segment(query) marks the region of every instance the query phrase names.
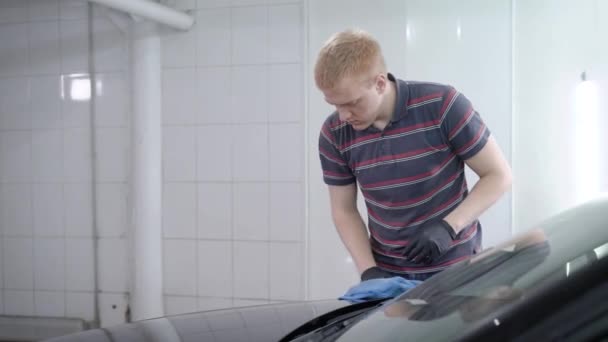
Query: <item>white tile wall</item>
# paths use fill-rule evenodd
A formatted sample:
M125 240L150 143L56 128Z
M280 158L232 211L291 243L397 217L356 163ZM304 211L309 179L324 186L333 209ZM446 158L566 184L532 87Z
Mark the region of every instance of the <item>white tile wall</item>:
M301 134L303 130L303 125L299 124L272 124L269 128L270 158L270 179L277 181L290 181L294 182L303 181L304 169L304 162L302 156L304 153L304 147L303 138Z
M303 84L302 71L303 21L300 1L243 1L175 0L176 8L196 9L197 25L188 33L163 31L164 166L165 213L169 222L163 222L166 241L193 243L191 279L181 293L168 293L167 305L180 311L268 302L271 270L269 238L279 241L301 241L302 226L283 224L300 213L295 203L304 201L302 175L282 168L272 154L302 147L301 142L274 147L283 135L303 136ZM74 316L93 319L92 231L93 221L90 101L74 101L68 96L70 79L89 72L87 5L80 1L31 1L10 3L0 11L0 27L0 185L2 235L2 278L4 285L2 305L6 312ZM124 319L128 257L125 237L128 215L129 115L126 42L123 34L102 15L94 19L96 75L95 121L97 222L102 237L99 248L101 290L110 292L102 295L102 320L109 324ZM209 259L200 256L215 249L222 257L221 283L205 283ZM294 213L276 217L271 207ZM17 263L6 263L6 255L19 256ZM292 198L289 209L276 198ZM273 123L290 123L284 133ZM286 157L294 169L301 159ZM182 264L168 268L168 273L184 269ZM180 248L173 260L186 260ZM254 265L260 272L244 278ZM270 195L284 188L288 195ZM240 212L251 220L236 219ZM14 241L22 248L16 252ZM48 271L61 268L63 273Z
M217 8L230 6L231 3L229 1L221 0L197 0L197 7L200 9L213 8Z
M124 73L104 73L95 75L96 88L95 115L95 123L97 126L110 127L119 127L126 126L128 122L129 98L128 79Z
M236 241L234 244L234 280L233 284L234 290L234 296L238 298L265 299L269 299L269 247L268 243L262 242L246 242Z
M122 71L127 69L128 56L126 52L127 44L125 39L128 32L122 32L120 28L112 22L106 18L101 17L93 19L93 28L95 32L95 44L94 48L95 70L99 72L118 71Z
M40 290L54 290L63 291L65 288L65 280L66 258L65 240L61 238L34 238L34 279L35 289Z
M35 291L34 296L34 301L35 307L34 311L35 315L45 317L66 317L66 296L64 292Z
M242 7L233 9L231 18L232 26L232 64L259 64L266 63L268 59L267 55L268 53L267 43L268 39L268 12L267 7L257 6L251 7Z
M32 185L33 191L33 213L34 235L38 237L63 237L65 233L64 214L63 186L59 183L41 183Z
M98 181L103 182L123 182L127 180L128 172L128 158L129 154L128 149L129 144L128 139L129 135L127 127L98 127L96 130L96 144L97 160L96 164L97 168L96 176Z
M127 308L128 300L128 296L125 294L103 293L99 295L100 315L100 319L103 325L104 326L108 326L117 325L125 322L126 318L125 315Z
M233 144L232 133L233 127L222 125L214 125L199 127L197 135L197 168L198 180L203 181L228 181L232 180L233 170L233 163L232 156Z
M223 9L211 9L198 11L196 19L197 24L195 29L197 33L197 62L199 66L220 65L231 65L231 22L230 9Z
M185 68L181 69L165 69L162 75L163 89L162 108L164 124L171 124L192 125L197 123L197 113L196 109L197 101L196 97L197 93L197 74L195 68Z
M31 127L34 129L55 129L63 127L63 119L61 113L61 104L60 100L61 90L61 79L56 75L51 76L46 76L32 77L30 83L30 92L31 104L30 108L32 119Z
M65 270L65 282L67 291L92 291L94 288L94 264L94 248L92 239L78 238L69 238L65 240L66 265Z
M64 179L69 182L80 182L91 181L92 177L91 148L90 129L84 128L70 128L64 130L64 143L63 147L64 165Z
M233 162L234 168L233 173L235 181L268 181L269 165L268 129L267 125L240 125L232 127L234 145L233 152Z
M12 77L10 78L0 78L0 130L21 129L29 129L31 126L31 114L29 108L30 83L28 78L22 77Z
M197 177L196 171L197 161L196 146L197 148L197 128L193 127L177 126L168 126L163 128L163 177L165 181L195 181Z
M232 111L234 123L262 123L268 121L268 86L267 82L268 76L267 66L237 66L233 67L231 76L232 90Z
M276 243L274 242L270 244L270 298L276 300L298 300L304 298L304 274L305 270L303 254L303 246L299 243Z
M66 292L66 317L78 317L91 322L94 318L94 297L93 293L75 292Z
M34 259L33 240L30 238L12 238L4 237L2 249L3 255L3 276L5 289L26 290L30 290L34 289Z
M164 276L164 290L165 294L174 295L178 295L195 296L197 291L196 265L197 261L196 252L197 254L196 242L191 240L175 240L167 239L164 243L164 256L165 262L163 266Z
M92 190L91 184L87 183L65 183L64 186L65 220L65 229L66 237L91 237L93 233L93 229Z
M232 114L230 106L226 106L231 100L231 67L202 67L197 70L198 74L198 92L196 96L197 102L197 108L199 123L204 124L220 123L227 124L232 122Z
M87 3L75 0L45 0L5 1L0 1L0 123L0 294L0 313L20 315L68 316L92 320L94 315L93 272L93 194L97 195L97 222L102 238L99 249L101 289L115 292L103 295L110 309L102 308L103 323L124 320L127 286L127 250L124 235L127 224L128 129L129 115L126 38L107 17L97 16L94 22L96 70L104 73L96 75L96 105L95 110L97 173L95 194L92 187L91 120L90 101L74 101L69 97L71 82L74 78L86 79L89 68ZM112 309L110 303L118 303L117 309Z
M87 17L87 8L86 4L85 4L80 1L76 0L61 0L60 3L60 18L64 20L68 20L83 19Z
M304 206L305 200L302 195L304 188L302 183L271 183L270 188L270 241L303 241L304 215Z
M232 231L233 211L233 185L229 183L200 183L198 187L198 237L204 239L219 239L230 240L233 235Z
M269 96L268 109L269 120L271 123L290 122L302 122L304 116L303 97L302 64L279 64L277 65L270 65L268 71L268 92ZM287 82L291 86L279 86Z
M31 132L27 131L5 131L0 134L0 160L2 164L2 177L0 180L6 182L26 182L31 181L32 175L31 137Z
M127 259L127 247L124 239L104 239L99 240L98 250L99 272L99 290L103 292L127 292L127 274L128 268Z
M198 310L204 311L209 310L213 310L226 308L230 308L233 304L233 300L230 298L205 297L204 297L198 297Z
M300 62L302 59L303 43L303 15L300 4L292 4L281 6L272 6L268 7L268 60L272 63L289 63Z
M127 202L127 185L123 183L103 183L97 185L97 226L99 237L114 238L124 237L126 233L128 221Z
M176 315L185 313L189 313L198 311L198 301L197 297L193 296L188 297L184 296L165 296L165 315Z
M60 0L30 0L28 3L28 17L30 21L55 21L60 18L59 5Z
M198 295L206 297L219 297L230 298L233 294L232 286L228 285L233 283L234 276L233 273L233 249L231 241L200 241L198 245Z
M32 291L8 290L4 290L4 312L6 315L25 316L30 316L34 315L34 292Z
M303 239L304 192L303 155L304 151L303 56L303 14L301 1L220 1L198 0L197 5L195 34L165 31L163 35L164 98L169 100L163 109L164 125L164 188L182 187L180 195L165 196L164 211L180 213L168 215L179 222L194 222L198 229L192 237L190 230L175 233L171 239L165 222L165 249L168 242L198 239L196 284L197 292L193 294L166 293L165 302L175 312L192 310L191 295L199 296L198 309L211 309L241 305L269 303L271 288L281 288L284 280L279 276L271 277L271 265L277 272L299 262L304 265L304 253L299 251L283 263L271 264L269 241L293 242L294 247ZM277 297L299 299L304 297L304 279L302 275L300 287L293 286L286 292L274 291ZM193 157L191 127L197 127L195 133L196 145ZM196 200L192 201L192 191L184 189L197 189ZM196 204L196 213L190 212L192 203ZM180 57L170 50L184 51ZM191 174L194 169L197 174L194 183ZM173 281L165 273L165 283ZM192 50L192 41L196 41L196 49Z
M4 236L33 236L33 211L32 184L12 184L4 183L0 188L0 201L1 205L0 210L0 217L3 229Z
M84 73L88 72L88 29L86 20L64 20L60 22L60 39L62 68L61 71L68 74L73 73Z
M60 48L60 37L59 22L55 20L51 21L32 22L28 24L29 43L29 72L36 74L47 74L51 73L55 74L59 73L61 69ZM30 13L30 15L36 15L36 13Z
M17 24L12 24L4 26L0 33L0 41L4 42L0 46L0 58L2 62L0 66L0 76L11 76L23 74L27 72L28 64L28 41L23 37L27 37L28 25L24 23Z
M196 239L197 229L196 217L197 209L197 187L189 183L165 183L163 191L163 234L165 238L175 238Z
M32 180L36 182L61 182L63 179L64 160L63 145L64 135L62 130L39 130L32 134L32 144L31 148L32 158Z
M269 239L268 183L238 183L234 185L234 238L238 240L260 240L265 241Z
M193 29L183 33L177 33L174 29L166 28L161 28L162 40L161 44L162 50L162 63L163 67L177 67L196 66L196 37L197 30ZM179 54L174 52L179 51Z
M15 23L22 22L27 20L27 9L23 7L11 7L7 8L2 8L2 11L0 11L0 23L6 24L7 23Z

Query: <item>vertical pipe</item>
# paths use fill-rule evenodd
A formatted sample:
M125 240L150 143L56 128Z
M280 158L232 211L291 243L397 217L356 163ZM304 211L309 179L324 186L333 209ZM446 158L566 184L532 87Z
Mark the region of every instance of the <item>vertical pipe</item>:
M94 39L93 14L93 3L87 3L88 55L88 67L90 87L89 109L90 115L89 121L90 137L91 173L91 202L92 224L93 254L93 265L94 319L93 324L98 327L101 326L101 319L99 299L100 292L99 289L99 257L98 253L99 239L97 205L97 176L96 172L97 168L96 147L96 131L95 127L96 117L96 86L95 63L94 53L95 51Z
M131 314L134 321L163 316L162 277L162 254L161 208L162 185L161 154L162 148L161 123L161 46L156 24L151 22L132 23L131 56L131 83L133 113L131 130L132 162L131 174L132 224L132 240L133 252L131 300Z

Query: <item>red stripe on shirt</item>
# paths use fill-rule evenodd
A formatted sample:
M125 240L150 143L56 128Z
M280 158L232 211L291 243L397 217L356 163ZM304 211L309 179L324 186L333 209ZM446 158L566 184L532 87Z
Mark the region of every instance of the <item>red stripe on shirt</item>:
M407 104L408 106L416 104L432 99L440 98L442 97L442 93L436 93L428 95L427 95L409 100Z
M462 174L462 172L457 172L447 180L440 185L430 191L426 194L406 201L398 202L394 202L378 201L374 199L371 195L364 193L364 197L368 198L373 201L388 207L397 207L401 206L408 205L419 202L431 197L436 194L439 190L451 182L455 180L458 176Z
M353 177L353 175L352 174L340 173L325 170L324 169L323 174L328 176L343 177Z
M427 172L421 174L403 178L392 180L385 181L369 184L362 185L363 189L368 189L373 188L390 185L396 185L396 184L408 182L424 178L434 174L439 170L440 170L451 161L455 158L451 155L439 165L435 167L431 170Z
M334 156L326 150L321 147L319 147L319 151L326 157L331 160L342 165L345 165L346 163L345 161L339 158Z
M457 92L453 87L449 92L443 104L440 112L439 112L442 117L444 114L449 104L450 104Z
M331 142L331 143L335 145L336 143L332 133L331 132L327 127L328 126L324 125L322 126L322 130L324 134Z
M389 130L385 132L385 136L389 136L396 135L416 130L422 128L431 127L438 124L440 120L431 120L433 121L429 121L401 128L400 128Z
M466 150L471 146L477 142L485 130L485 125L481 125L479 129L474 138L473 138L465 145L456 151L457 154L460 154L461 152Z
M428 212L424 215L412 220L405 222L391 222L385 221L380 218L372 211L368 207L368 214L375 218L379 222L386 225L398 227L407 227L412 224L420 222L442 210L458 201L459 197L461 197L464 192L464 189L461 189L456 195L447 200L441 205L437 207L432 211ZM395 244L396 241L387 240L389 244Z
M429 151L440 150L448 146L444 144L439 146L433 146L423 149L408 152L400 154L392 155L388 155L360 162L355 164L355 168L372 164L383 161L391 160L395 160L408 157L413 156L419 155Z
M458 131L467 121L473 113L473 108L474 107L470 106L467 111L467 112L462 118L449 133L448 138L451 140L453 137L454 133Z

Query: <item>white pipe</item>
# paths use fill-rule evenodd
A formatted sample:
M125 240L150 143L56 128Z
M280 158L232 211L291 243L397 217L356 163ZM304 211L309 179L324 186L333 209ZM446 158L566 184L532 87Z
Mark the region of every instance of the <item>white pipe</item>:
M192 27L194 21L193 17L184 13L152 1L144 0L89 0L89 1L125 12L161 23L177 29L188 30Z
M162 213L162 174L161 95L161 45L155 22L133 24L131 44L131 68L133 116L132 121L132 200L133 248L134 256L131 301L132 320L136 321L164 315L162 287Z

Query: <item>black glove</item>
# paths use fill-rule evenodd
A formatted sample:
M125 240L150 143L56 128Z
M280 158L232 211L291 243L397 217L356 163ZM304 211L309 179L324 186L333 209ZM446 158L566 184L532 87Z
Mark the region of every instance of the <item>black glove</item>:
M373 266L365 270L361 275L361 281L364 281L372 279L385 278L390 278L394 276L390 273L381 269L377 266Z
M411 237L403 253L406 258L410 261L417 263L423 262L429 264L435 261L444 253L448 250L451 244L456 238L456 233L452 227L444 220L428 222L417 229L416 233Z

